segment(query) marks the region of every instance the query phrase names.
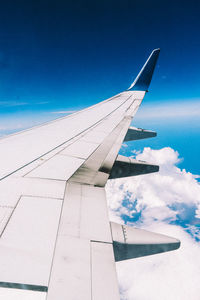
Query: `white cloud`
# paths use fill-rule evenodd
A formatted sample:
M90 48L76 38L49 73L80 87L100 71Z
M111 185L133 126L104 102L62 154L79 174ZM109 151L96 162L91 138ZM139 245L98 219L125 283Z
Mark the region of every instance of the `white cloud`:
M140 221L148 221L157 220L164 221L168 218L172 220L176 219L177 214L181 217L187 219L187 210L193 209L195 206L197 215L199 218L200 196L200 186L196 180L197 176L178 168L175 164L179 162L178 152L168 147L160 150L153 150L150 148L144 148L143 153L137 154L135 158L160 165L160 171L157 173L114 180L110 181L107 185L107 193L112 217L113 216L123 216L122 209L124 210L124 198L126 198L128 204L129 216L132 212L133 220L135 211L141 214Z
M193 300L199 300L200 288L198 281L200 274L200 260L197 259L200 255L200 245L195 241L200 239L200 232L199 227L195 224L200 224L199 220L200 214L200 186L197 180L197 176L180 169L177 165L180 161L177 151L167 147L159 150L154 150L146 147L142 153L136 153L136 158L160 165L160 172L158 173L126 178L115 180L111 180L106 186L109 209L111 219L117 222L130 224L138 227L172 236L181 240L181 246L180 250L170 252L147 257L138 258L124 262L118 263L118 267L121 295L121 299L126 300L166 300L185 300L189 298Z
M198 258L200 254L200 245L193 240L181 227L164 224L154 224L153 226L149 226L148 230L156 231L176 237L180 239L182 243L180 249L171 252L144 257L117 263L117 268L120 285L121 295L121 299L128 300L186 300L190 299L195 300L199 300L200 288L199 282L200 270L200 261Z

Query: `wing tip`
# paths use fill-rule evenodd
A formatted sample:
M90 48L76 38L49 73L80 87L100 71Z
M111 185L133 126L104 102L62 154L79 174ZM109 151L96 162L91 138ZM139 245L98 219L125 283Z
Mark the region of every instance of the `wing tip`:
M156 48L151 52L160 52L160 48Z
M148 88L150 84L158 57L160 52L160 48L155 48L151 53L149 57L145 63L141 70L134 81L131 85L128 90L131 91L135 90L142 91L148 91Z

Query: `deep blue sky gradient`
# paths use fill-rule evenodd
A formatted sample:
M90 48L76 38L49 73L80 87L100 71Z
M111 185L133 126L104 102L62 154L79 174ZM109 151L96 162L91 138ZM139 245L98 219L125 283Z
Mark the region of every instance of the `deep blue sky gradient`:
M7 123L18 123L18 128L55 118L52 112L62 110L77 110L105 99L129 87L153 48L161 47L161 53L149 93L145 98L144 102L153 105L175 101L181 105L183 99L188 102L192 98L198 98L200 94L199 76L200 62L200 37L199 33L200 23L199 13L200 9L200 1L126 1L55 1L47 0L11 1L7 0L1 4L0 17L0 130L4 123L6 132ZM197 150L199 146L199 130L196 129L195 121L190 132L187 125L188 120L183 118L178 122L165 120L153 122L148 121L134 125L147 127L153 125L152 129L160 131L158 141L151 142L145 141L136 145L157 147L170 146L179 151L181 156L188 162L182 166L198 174L199 167ZM185 142L190 136L190 143ZM187 130L183 133L183 126Z

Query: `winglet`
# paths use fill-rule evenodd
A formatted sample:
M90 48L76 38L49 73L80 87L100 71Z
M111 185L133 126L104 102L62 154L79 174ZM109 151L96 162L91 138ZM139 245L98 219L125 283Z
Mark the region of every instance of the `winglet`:
M159 55L160 49L154 49L149 57L141 70L137 76L135 80L131 85L128 90L148 91L148 88L150 84L154 70L157 60Z

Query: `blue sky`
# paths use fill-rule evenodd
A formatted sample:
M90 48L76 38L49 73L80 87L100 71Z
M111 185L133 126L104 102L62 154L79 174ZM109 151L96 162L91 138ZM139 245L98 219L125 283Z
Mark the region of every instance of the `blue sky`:
M200 174L199 150L200 146L200 34L199 1L122 0L81 1L41 0L9 0L1 3L0 18L0 135L11 133L62 116L64 112L71 112L92 105L128 88L153 49L160 47L161 51L150 88L133 122L134 126L155 130L159 134L156 138L127 143L120 152L126 155L135 155L140 159L161 164L161 172L156 175L143 176L109 183L107 187L111 210L121 221L131 220L138 213L138 226L179 237L183 243L182 252L164 258L153 258L130 263L130 267L121 267L120 285L126 293L120 299L133 300L144 299L143 290L149 299L165 299L152 289L152 285L159 285L165 292L169 299L199 299L198 282L195 287L193 278L199 278L200 266L196 260L200 250L197 242L199 238L200 198L199 186L195 174ZM172 272L175 263L179 272L178 276ZM130 196L128 202L124 201L127 192ZM136 288L145 281L145 288ZM187 291L193 291L192 297L187 295ZM148 276L146 282L142 275ZM173 279L172 288L169 281ZM174 293L170 298L169 291ZM161 281L163 274L165 279ZM176 286L173 290L174 281Z

